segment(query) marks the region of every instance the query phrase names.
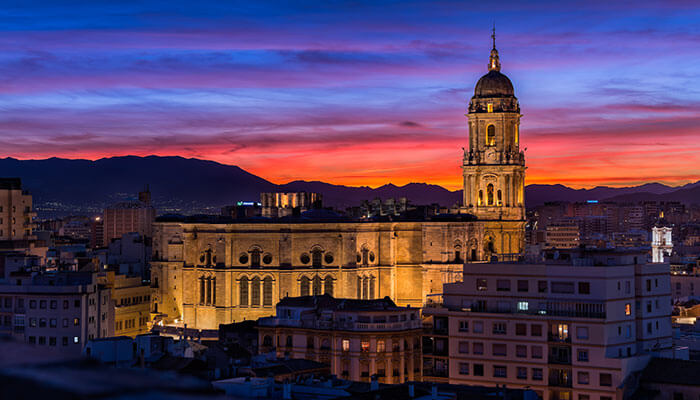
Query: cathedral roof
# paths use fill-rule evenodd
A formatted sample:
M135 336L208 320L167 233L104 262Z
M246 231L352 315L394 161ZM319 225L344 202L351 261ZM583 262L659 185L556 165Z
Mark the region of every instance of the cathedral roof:
M510 79L499 71L494 69L490 71L485 75L480 78L476 85L475 90L474 97L485 97L489 98L496 97L510 97L514 96L514 89Z
M480 98L507 97L514 97L514 88L509 78L500 72L501 68L498 51L497 52L495 41L495 27L492 35L493 41L493 47L490 53L488 68L489 72L480 78L475 88L474 97Z

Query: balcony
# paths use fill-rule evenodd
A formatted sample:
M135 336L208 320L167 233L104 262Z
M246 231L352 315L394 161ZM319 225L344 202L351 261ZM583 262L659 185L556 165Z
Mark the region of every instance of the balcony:
M564 337L557 334L549 333L548 336L548 340L549 342L562 343L571 343L571 338L570 336L566 336Z
M572 361L570 356L559 354L561 355L555 355L557 356L551 355L549 356L548 361L550 364L567 365L571 365Z
M557 387L572 388L572 382L571 375L570 371L566 370L557 370L555 369L550 371L549 379L548 383L550 387Z

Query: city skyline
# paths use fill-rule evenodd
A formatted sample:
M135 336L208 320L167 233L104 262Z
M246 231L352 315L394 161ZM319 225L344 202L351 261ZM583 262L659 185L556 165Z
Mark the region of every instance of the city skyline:
M326 6L313 9L263 5L243 9L204 2L191 9L152 2L143 5L7 8L1 17L3 59L0 68L5 77L0 98L4 112L0 120L0 157L29 158L65 157L94 159L123 155L181 155L235 165L278 184L301 178L354 186L423 182L437 184L453 190L461 186L459 148L469 146L465 110L476 80L486 72L492 20L497 24L497 41L504 72L512 79L523 107L522 146L528 148L528 183L561 183L571 187L629 186L655 181L675 186L698 181L700 88L697 83L697 9L690 3L676 2L660 7L648 2L632 9L574 4L503 5L503 9L471 4L439 4Z

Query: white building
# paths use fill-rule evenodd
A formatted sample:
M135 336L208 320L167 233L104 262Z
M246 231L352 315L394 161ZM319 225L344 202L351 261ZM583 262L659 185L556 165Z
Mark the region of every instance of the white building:
M670 256L673 248L672 239L672 227L665 223L662 212L659 220L652 229L652 262L657 263L664 263L664 256Z
M540 393L544 399L610 400L621 399L623 382L630 372L643 368L651 355L672 356L669 264L646 264L644 254L625 251L601 250L584 254L582 250L559 251L558 258L541 263L497 263L465 265L463 282L444 285L443 306L424 309L424 315L432 319L433 327L432 334L424 340L424 378L453 384L504 385L511 387L529 387Z

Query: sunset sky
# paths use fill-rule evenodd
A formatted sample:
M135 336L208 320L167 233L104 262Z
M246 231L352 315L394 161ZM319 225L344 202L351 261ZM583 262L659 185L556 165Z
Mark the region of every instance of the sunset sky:
M521 142L526 149L528 183L561 183L572 187L629 186L652 181L676 185L700 180L700 7L697 1L594 1L572 2L519 1L331 2L322 6L309 2L195 1L44 2L20 1L0 7L0 157L29 158L65 157L94 159L120 155L179 155L233 164L276 183L300 179L373 186L425 181L455 189L461 187L461 147L467 146L466 108L477 79L485 73L491 44L490 29L495 20L502 70L513 81L522 109Z

